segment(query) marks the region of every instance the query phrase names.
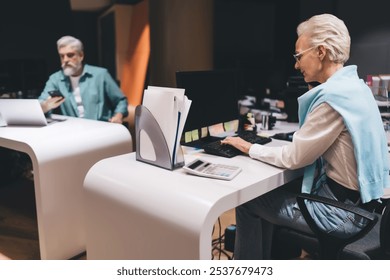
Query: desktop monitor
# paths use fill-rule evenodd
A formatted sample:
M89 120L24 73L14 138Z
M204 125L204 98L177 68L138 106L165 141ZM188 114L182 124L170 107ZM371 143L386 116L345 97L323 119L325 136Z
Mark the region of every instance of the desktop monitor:
M180 71L176 72L176 78L177 88L185 88L185 93L192 102L186 122L184 132L193 130L237 119L239 115L238 107L239 93L239 82L237 70L227 70L186 71Z

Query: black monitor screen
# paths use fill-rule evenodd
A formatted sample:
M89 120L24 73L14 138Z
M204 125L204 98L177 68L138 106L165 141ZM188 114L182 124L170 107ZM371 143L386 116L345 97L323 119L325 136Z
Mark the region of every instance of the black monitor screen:
M184 132L234 120L238 118L238 109L239 87L237 71L233 70L211 70L207 71L180 71L176 72L176 82L178 88L184 88L186 95L192 102L186 122Z

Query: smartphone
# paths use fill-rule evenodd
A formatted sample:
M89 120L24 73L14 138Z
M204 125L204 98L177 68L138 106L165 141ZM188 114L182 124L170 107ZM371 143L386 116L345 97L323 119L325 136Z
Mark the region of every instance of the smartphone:
M62 97L64 98L63 94L59 91L57 90L52 90L54 91L49 91L48 94L53 97Z

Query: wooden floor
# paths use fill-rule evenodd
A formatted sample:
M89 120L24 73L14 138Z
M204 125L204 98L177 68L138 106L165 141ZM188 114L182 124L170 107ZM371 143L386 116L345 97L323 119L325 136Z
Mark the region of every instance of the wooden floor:
M225 250L224 243L225 235L224 237L225 230L228 226L233 225L235 225L235 213L234 209L233 209L222 214L216 222L214 226L213 235L212 258L212 259L217 260L221 259L222 260L232 259L233 255L233 253L227 250Z
M35 260L40 259L37 223L35 205L34 183L30 180L21 178L11 183L0 187L0 253L12 259L27 260Z

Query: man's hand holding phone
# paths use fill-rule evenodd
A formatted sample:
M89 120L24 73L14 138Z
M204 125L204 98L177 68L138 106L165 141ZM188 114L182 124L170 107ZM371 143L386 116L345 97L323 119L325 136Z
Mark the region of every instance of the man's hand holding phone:
M65 98L60 91L56 90L54 91L50 91L47 93L51 96L49 98L42 102L41 101L41 106L44 113L45 113L58 107L65 101Z
M58 90L52 90L54 91L49 91L48 94L52 97L60 97L64 98L63 94Z

